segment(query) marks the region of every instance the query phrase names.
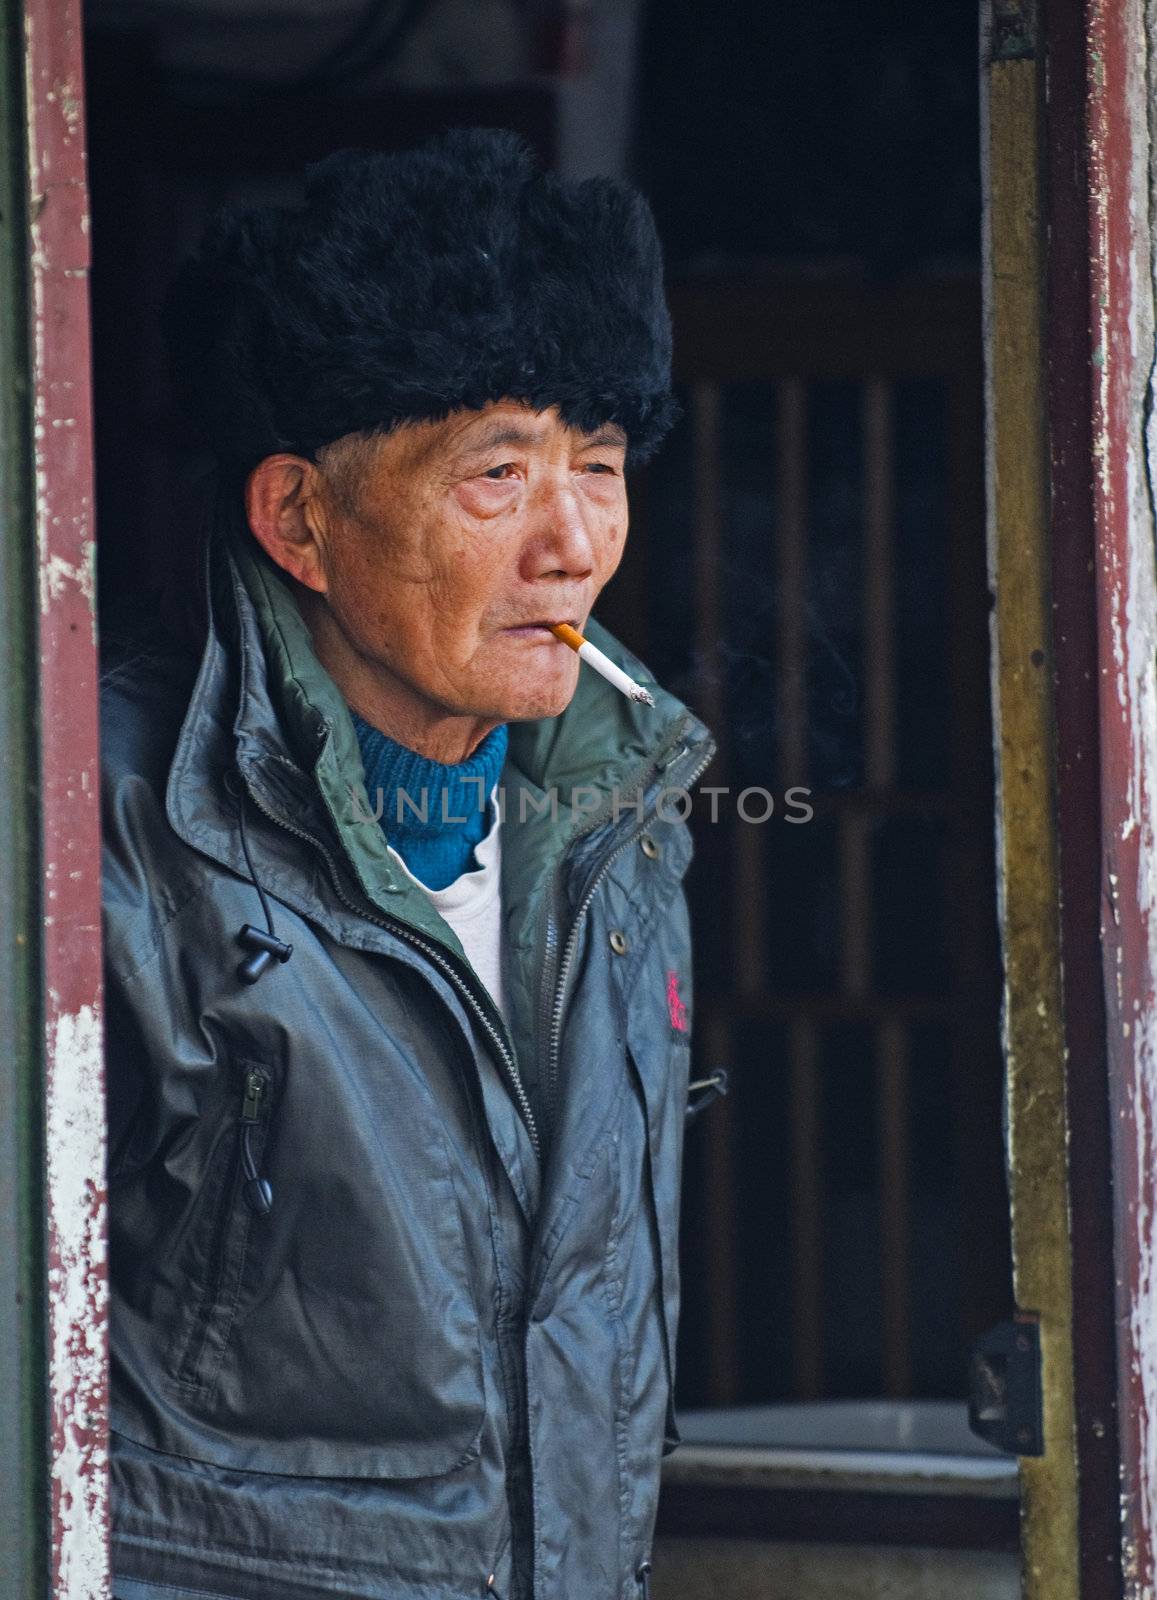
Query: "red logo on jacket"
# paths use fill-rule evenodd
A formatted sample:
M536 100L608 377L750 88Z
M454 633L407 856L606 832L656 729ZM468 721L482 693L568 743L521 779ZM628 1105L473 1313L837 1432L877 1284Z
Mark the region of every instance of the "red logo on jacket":
M672 1027L679 1032L687 1032L687 1009L678 992L678 973L671 969L667 974L667 984L666 991L669 1019Z

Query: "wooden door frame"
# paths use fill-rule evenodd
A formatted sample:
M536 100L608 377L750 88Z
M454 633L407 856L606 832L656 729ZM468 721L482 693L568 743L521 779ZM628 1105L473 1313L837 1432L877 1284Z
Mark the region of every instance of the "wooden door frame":
M1157 917L1152 793L1157 777L1157 635L1151 498L1144 437L1153 331L1142 0L1051 0L1040 17L1030 0L990 0L982 76L987 96L990 502L996 588L994 692L1001 730L1003 850L1018 1297L1044 1319L1048 1453L1024 1464L1025 1595L1034 1600L1152 1593L1157 1449ZM108 1595L104 1209L91 428L81 19L78 0L7 0L5 63L9 105L2 144L8 205L0 235L0 269L9 317L0 409L6 696L0 716L5 832L15 870L1 900L4 1090L15 1126L38 1133L6 1146L11 1255L2 1275L6 1380L14 1379L2 1426L30 1524L2 1549L7 1570L28 1593L50 1585L54 1600L101 1600ZM1105 1285L1115 1289L1117 1432L1108 1380ZM1105 1532L1115 1526L1117 1465L1122 1491L1119 1543Z
M105 1156L101 1004L99 803L88 281L89 257L80 0L4 0L3 225L0 229L0 281L5 327L0 346L0 574L4 581L4 698L0 721L0 836L12 876L0 899L0 1087L5 1101L4 1262L0 1269L4 1393L0 1403L4 1532L0 1550L6 1592L64 1600L105 1600L108 1594Z
M986 463L990 581L993 595L992 640L993 711L997 778L997 875L1004 972L1003 1020L1014 1290L1018 1310L1040 1318L1044 1454L1020 1459L1024 1600L1079 1600L1078 1470L1074 1442L1073 1325L1064 1021L1056 815L1050 562L1045 279L1045 211L1042 149L1043 61L1034 18L1014 0L988 0L982 25L982 93L986 395Z
M987 0L982 37L985 142L990 554L995 595L993 684L1003 782L1000 799L1011 1191L1017 1304L1043 1317L1046 1455L1022 1462L1024 1591L1029 1600L1145 1600L1153 1594L1157 1426L1157 1172L1157 1029L1153 795L1157 774L1157 584L1154 577L1154 518L1145 445L1153 335L1144 0Z
M1154 333L1153 272L1150 195L1154 161L1146 109L1153 71L1143 0L1088 0L1085 23L1086 144L1091 400L1091 451L1098 660L1101 826L1100 895L1112 1160L1123 1593L1130 1600L1152 1596L1155 1578L1154 1524L1157 1518L1157 899L1154 797L1157 786L1157 574L1154 569L1155 513L1151 473L1155 445L1150 422Z
M1098 526L1094 490L1094 339L1090 313L1094 269L1090 257L1090 180L1087 139L1093 43L1086 6L1079 0L1048 0L1043 61L1046 91L1044 175L1049 243L1046 276L1051 559L1061 924L1068 1115L1070 1129L1069 1168L1073 1271L1073 1347L1081 1593L1084 1600L1113 1600L1122 1594L1121 1447L1118 1425L1113 1193L1113 1141L1110 1120L1108 1027L1102 969L1102 743L1100 730L1097 561Z

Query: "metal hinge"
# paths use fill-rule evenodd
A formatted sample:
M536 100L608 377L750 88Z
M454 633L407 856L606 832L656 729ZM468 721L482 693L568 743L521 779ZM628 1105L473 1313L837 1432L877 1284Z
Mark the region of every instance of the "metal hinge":
M970 1360L969 1425L975 1434L1006 1453L1019 1456L1039 1456L1044 1455L1041 1359L1039 1317L1034 1313L1017 1313L1013 1321L999 1324L975 1342Z

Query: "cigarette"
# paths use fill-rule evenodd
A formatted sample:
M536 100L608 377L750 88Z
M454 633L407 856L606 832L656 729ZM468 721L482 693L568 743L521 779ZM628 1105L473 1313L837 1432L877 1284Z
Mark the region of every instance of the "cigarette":
M559 623L551 626L552 633L575 652L600 675L632 700L654 707L655 702L651 694L633 679L579 632L565 623Z

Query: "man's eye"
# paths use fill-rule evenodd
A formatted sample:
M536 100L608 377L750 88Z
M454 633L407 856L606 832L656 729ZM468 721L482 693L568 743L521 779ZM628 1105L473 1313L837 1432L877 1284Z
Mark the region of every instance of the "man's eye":
M586 464L585 470L605 474L615 474L615 468L607 463L592 462Z
M482 475L487 478L496 481L501 481L506 475L514 470L512 464L505 464L486 470Z

